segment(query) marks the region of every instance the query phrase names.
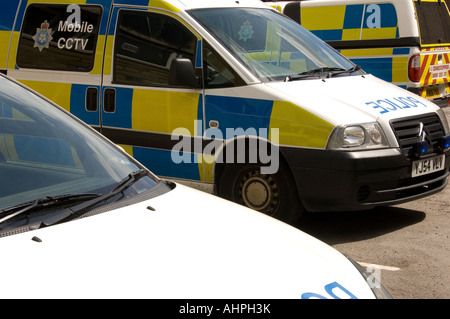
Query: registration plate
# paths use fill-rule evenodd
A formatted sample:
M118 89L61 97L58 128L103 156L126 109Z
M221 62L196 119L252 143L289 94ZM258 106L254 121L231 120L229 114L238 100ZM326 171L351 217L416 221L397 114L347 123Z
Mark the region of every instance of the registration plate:
M425 175L430 174L437 171L443 170L445 166L445 155L439 155L441 156L437 156L425 159L418 160L413 162L412 165L412 177L422 176Z
M426 88L426 97L429 99L440 97L441 95L438 87L432 87L430 88Z

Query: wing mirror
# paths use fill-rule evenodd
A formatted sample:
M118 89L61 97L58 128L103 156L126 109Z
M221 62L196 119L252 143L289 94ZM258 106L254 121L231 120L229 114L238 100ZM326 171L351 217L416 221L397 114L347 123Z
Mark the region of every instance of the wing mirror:
M175 58L171 63L169 74L169 85L176 86L195 88L201 88L201 77L196 75L196 72L192 64L191 60L184 58Z

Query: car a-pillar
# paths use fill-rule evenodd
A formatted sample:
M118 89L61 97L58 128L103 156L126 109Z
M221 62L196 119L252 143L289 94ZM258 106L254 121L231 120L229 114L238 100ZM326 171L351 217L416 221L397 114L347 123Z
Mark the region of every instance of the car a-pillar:
M251 208L292 225L297 224L304 211L291 170L282 155L272 156L274 152L279 152L278 148L267 142L246 137L245 139L236 139L230 142L226 143L216 158L221 160L216 161L214 174L215 178L216 193L221 197ZM267 163L267 158L278 161L276 163ZM270 164L271 170L266 169Z

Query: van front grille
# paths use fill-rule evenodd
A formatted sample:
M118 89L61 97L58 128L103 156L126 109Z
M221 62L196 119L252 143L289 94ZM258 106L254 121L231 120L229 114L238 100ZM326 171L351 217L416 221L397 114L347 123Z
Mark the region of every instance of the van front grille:
M439 152L440 139L444 136L444 130L439 118L437 115L428 115L391 121L391 126L393 129L399 144L400 148L405 155L409 158L415 157L417 144L423 141L428 141L428 149L427 153L435 153Z

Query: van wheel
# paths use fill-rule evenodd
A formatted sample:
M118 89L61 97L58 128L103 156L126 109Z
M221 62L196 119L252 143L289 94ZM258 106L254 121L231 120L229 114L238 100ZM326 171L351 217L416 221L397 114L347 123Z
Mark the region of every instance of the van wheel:
M278 172L274 174L261 174L260 169L261 166L256 164L225 164L218 187L218 195L222 197L248 207L293 225L298 223L300 217L304 211L297 193L295 184L290 172L285 166L280 164Z

